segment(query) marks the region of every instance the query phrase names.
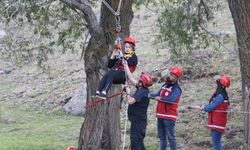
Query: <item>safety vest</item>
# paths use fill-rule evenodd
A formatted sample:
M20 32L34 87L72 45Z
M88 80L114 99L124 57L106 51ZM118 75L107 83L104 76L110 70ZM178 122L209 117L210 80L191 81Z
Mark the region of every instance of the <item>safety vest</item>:
M177 121L176 120L178 116L177 110L179 103L180 99L180 95L174 104L173 104L165 102L159 101L158 101L157 105L156 116L157 118L168 119L173 121ZM160 92L160 97L169 97L171 95L174 88L179 88L181 90L178 84L179 83L176 83L172 85L170 84L166 85L168 84L163 85Z
M219 105L213 112L209 112L208 115L208 123L207 127L212 130L215 130L222 133L226 130L225 129L227 121L227 114L226 110L228 109L229 105L229 104L228 100L224 100L224 102Z

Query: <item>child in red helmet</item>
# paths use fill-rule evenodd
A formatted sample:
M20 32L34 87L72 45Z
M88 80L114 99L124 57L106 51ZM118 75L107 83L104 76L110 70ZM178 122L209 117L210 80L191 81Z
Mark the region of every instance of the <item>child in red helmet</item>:
M182 75L182 70L177 67L173 67L169 69L169 74L161 88L158 93L150 93L149 96L151 98L157 100L157 113L156 111L157 122L158 136L160 140L160 149L162 150L166 150L167 146L168 141L169 142L170 148L172 150L176 150L177 148L175 134L175 122L178 116L177 110L179 103L182 91L178 83L178 79L183 76Z
M123 61L124 67L127 75L130 81L135 85L136 85L136 89L137 89L133 95L131 95L130 87L126 87L127 99L129 105L128 110L128 116L129 120L131 123L130 136L131 150L145 150L145 147L143 141L145 137L147 122L147 111L149 104L149 100L148 96L149 92L148 86L149 87L153 84L152 79L150 75L146 73L142 73L139 77L139 81L138 82L133 78L128 66L127 61Z
M192 106L192 108L203 110L203 111L208 112L208 123L207 127L211 130L211 133L214 150L222 150L221 137L225 130L226 125L227 121L227 114L226 110L228 109L229 105L229 100L228 95L226 89L227 88L230 86L230 78L226 76L220 76L220 77L216 79L216 81L217 87L215 92L210 99L208 104L205 104L201 106Z
M125 39L124 50L125 48L124 56L122 55L121 46L117 45L112 53L110 58L108 62L108 66L110 69L111 70L107 72L101 80L99 84L98 89L96 92L96 96L103 99L106 99L106 96L112 84L124 84L126 81L126 76L124 71L124 67L122 63L122 59L123 59L127 60L130 71L133 72L135 71L138 61L138 59L135 53L135 49L136 43L134 39L130 37L128 37Z

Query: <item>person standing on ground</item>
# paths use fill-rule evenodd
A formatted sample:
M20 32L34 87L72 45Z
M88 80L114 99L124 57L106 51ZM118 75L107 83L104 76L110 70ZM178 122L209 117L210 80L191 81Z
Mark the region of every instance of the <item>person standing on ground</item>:
M226 76L222 75L224 76L217 77L215 81L216 81L216 83L217 87L215 92L210 99L208 104L205 104L201 106L199 106L195 105L190 107L193 108L198 109L203 111L208 112L208 123L207 127L211 130L211 134L213 145L214 150L222 150L221 138L223 133L224 133L227 121L227 110L230 104L229 101L228 95L226 89L227 88L229 88L230 84L230 78Z
M169 74L165 80L165 82L162 86L158 93L150 93L149 96L151 99L155 99L157 102L157 107L156 112L157 122L158 136L160 140L160 149L162 150L166 150L168 142L169 142L170 148L172 150L176 150L177 148L175 133L175 122L177 118L178 115L177 110L182 92L182 91L178 83L178 80L183 74L181 69L177 67L171 67L169 70Z
M150 75L146 73L142 73L139 77L139 81L138 82L133 78L128 66L127 61L123 61L125 71L128 78L133 84L134 85L136 85L136 89L135 93L131 96L131 91L129 87L127 85L126 89L127 97L127 101L129 105L128 110L128 118L131 123L130 136L131 150L145 150L144 142L143 141L145 137L146 132L147 120L147 112L149 103L149 99L148 97L149 91L148 86L149 88L152 84L152 79Z

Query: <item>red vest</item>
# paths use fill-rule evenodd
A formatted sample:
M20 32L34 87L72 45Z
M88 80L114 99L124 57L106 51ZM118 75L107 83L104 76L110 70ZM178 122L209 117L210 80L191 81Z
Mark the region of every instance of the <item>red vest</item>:
M180 99L180 95L177 100L174 104L168 103L166 102L158 101L157 105L156 116L157 118L168 119L173 121L177 121L176 120L178 116L177 110L179 103ZM175 88L179 88L179 85L175 86L171 85L172 86L163 86L160 92L160 97L169 97L172 93L172 89Z
M219 132L223 133L225 130L226 125L227 121L227 114L226 110L227 110L229 106L229 102L227 100L223 100L225 101L219 105L213 112L209 112L208 115L208 125L207 125L209 129L218 131Z

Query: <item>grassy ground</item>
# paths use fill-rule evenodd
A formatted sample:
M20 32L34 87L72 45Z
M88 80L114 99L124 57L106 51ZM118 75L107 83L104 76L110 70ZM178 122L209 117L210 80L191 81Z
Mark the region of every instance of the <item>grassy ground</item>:
M50 74L45 74L39 69L33 65L17 69L6 75L1 75L0 86L0 150L12 149L15 150L52 150L50 149L59 150L65 149L71 145L77 145L80 128L83 121L83 117L76 117L65 114L62 110L62 106L60 102L74 93L76 89L78 89L84 80L84 75L82 65L78 60L74 61L77 55L67 54L67 56L63 56L59 58L55 58L56 56L49 61L51 68Z
M14 108L4 105L0 105L0 149L3 150L11 149L12 150L48 150L55 149L59 150L65 149L70 145L77 145L77 141L79 133L80 126L82 122L83 118L81 117L75 117L67 115L63 112L59 112L48 115L43 114L39 111L33 111L27 110L23 108Z

